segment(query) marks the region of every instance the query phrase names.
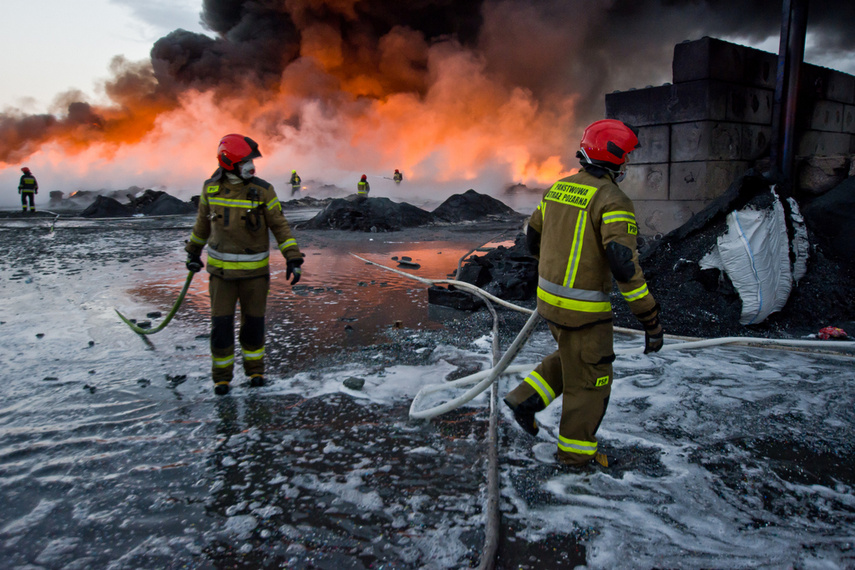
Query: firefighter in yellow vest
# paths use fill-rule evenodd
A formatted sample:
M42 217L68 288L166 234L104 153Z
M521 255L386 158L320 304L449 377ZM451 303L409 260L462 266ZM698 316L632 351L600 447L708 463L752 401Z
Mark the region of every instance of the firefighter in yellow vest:
M297 174L296 170L292 170L291 178L290 178L289 182L291 186L291 196L293 199L296 195L298 198L300 193L301 187L301 177Z
M210 341L214 390L217 395L227 394L233 375L235 357L234 326L236 303L240 303L241 320L239 335L244 371L252 386L264 386L265 315L270 276L269 267L269 231L273 234L287 264L286 279L291 279L292 286L300 280L303 258L272 185L256 176L253 159L261 157L257 143L250 138L237 134L228 134L220 140L217 152L219 168L203 185L196 222L185 249L188 253L186 265L190 271L200 271L203 267L201 252L207 243L212 328Z
M36 211L34 200L34 196L38 193L38 184L36 179L28 167L22 167L21 170L23 173L20 179L18 189L21 199L23 212L27 211L28 202L31 213Z
M538 431L535 415L557 399L561 400L562 409L556 458L565 465L580 466L594 460L606 466L608 459L598 449L596 434L606 411L613 382L613 315L609 298L614 279L622 296L646 332L645 353L659 351L663 344L663 330L659 322L659 306L647 286L636 251L637 226L632 202L618 187L629 152L638 146L637 131L617 120L603 120L592 123L585 131L577 155L583 170L555 183L544 195L528 224L527 240L530 250L539 260L537 298L537 311L545 318L559 349L545 358L504 400L511 409L518 424L533 437Z
M357 186L357 196L363 198L367 198L370 191L370 186L367 180L367 175L363 174Z

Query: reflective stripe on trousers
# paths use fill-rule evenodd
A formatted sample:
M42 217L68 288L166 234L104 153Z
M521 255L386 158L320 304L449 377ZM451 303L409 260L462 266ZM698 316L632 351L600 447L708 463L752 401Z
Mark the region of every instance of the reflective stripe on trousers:
M545 406L548 406L556 397L554 392L542 376L535 371L532 371L524 381L532 387L540 396Z

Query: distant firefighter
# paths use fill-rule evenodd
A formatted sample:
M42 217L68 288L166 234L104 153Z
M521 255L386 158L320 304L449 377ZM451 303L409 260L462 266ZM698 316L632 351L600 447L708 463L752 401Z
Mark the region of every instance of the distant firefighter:
M357 195L366 199L370 191L370 186L367 180L367 175L363 174L357 186Z
M291 197L298 196L300 192L301 188L301 179L296 170L292 170L291 177L289 182L291 186Z
M203 268L201 253L207 243L207 271L210 275L209 286L212 329L210 339L214 392L219 395L228 394L236 357L234 333L236 305L240 304L241 317L239 335L244 371L252 386L264 386L265 324L266 301L270 284L269 253L269 232L275 237L278 248L286 260L286 279L291 279L292 287L300 280L303 258L272 185L256 176L253 159L261 157L257 143L250 138L237 134L228 134L220 140L217 152L219 167L203 185L196 221L185 249L187 253L186 268L196 273Z
M36 211L34 200L34 195L38 193L38 184L36 179L28 167L22 167L21 169L23 173L19 181L18 191L21 196L22 208L25 213L29 202L29 209L32 213Z
M397 169L394 172L393 176L393 180L394 180L396 184L401 184L399 183L403 180L403 176L401 172Z

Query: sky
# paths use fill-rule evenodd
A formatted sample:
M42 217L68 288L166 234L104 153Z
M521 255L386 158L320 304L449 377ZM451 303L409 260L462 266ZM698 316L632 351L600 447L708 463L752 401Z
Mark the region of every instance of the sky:
M218 138L231 131L257 137L266 162L257 163L259 175L281 185L295 167L303 178L350 188L362 172L378 182L398 167L405 173L405 192L459 192L471 188L486 192L510 183L544 185L575 166L575 145L585 125L603 116L605 93L669 82L674 44L709 35L776 53L781 9L768 0L602 0L591 2L496 0L294 0L266 3L224 0L181 0L171 1L91 0L84 9L61 0L35 0L4 7L6 26L1 40L0 72L0 187L16 188L20 165L30 165L44 189L73 190L123 189L132 186L160 188L188 199L216 165L213 158ZM851 32L855 9L846 3L812 0L805 60L855 74L855 51ZM18 198L3 192L0 206Z
M0 38L3 53L7 55L0 60L0 73L4 79L0 86L0 109L12 106L37 113L50 110L56 96L70 90L79 90L93 97L99 94L99 84L108 76L111 60L119 54L133 61L148 59L154 41L177 28L205 33L200 21L201 0L149 0L142 2L127 0L87 0L84 10L76 3L59 0L33 0L28 2L16 2L3 6L7 24Z

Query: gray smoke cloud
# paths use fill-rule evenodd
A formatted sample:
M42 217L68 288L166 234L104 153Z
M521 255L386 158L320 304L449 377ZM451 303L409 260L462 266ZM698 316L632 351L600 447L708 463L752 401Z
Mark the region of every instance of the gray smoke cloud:
M423 99L440 80L430 63L434 48L460 52L482 65L480 71L509 92L523 92L541 114L561 115L571 99L573 123L563 127L579 131L589 122L603 116L605 92L668 81L674 44L703 36L738 37L759 42L780 34L781 4L772 0L415 0L203 0L201 19L216 37L176 29L153 44L150 62L129 62L117 57L104 88L113 104L100 108L65 93L66 105L61 113L30 115L11 110L0 115L0 161L7 163L24 159L50 140L61 139L80 149L90 141L136 142L153 129L158 115L180 107L182 95L192 91L213 94L214 102L244 98L248 109L277 99L286 87L292 97L316 100L328 115L352 118L360 107L353 105L342 111L343 91L361 81L360 99L386 100L397 93ZM810 2L808 27L814 41L812 55L830 57L855 52L855 2L815 0ZM299 105L284 105L252 123L272 137L278 136L281 124L298 129L303 122ZM308 51L325 62L327 74L314 73L303 60ZM233 105L227 111L240 114L241 107Z

